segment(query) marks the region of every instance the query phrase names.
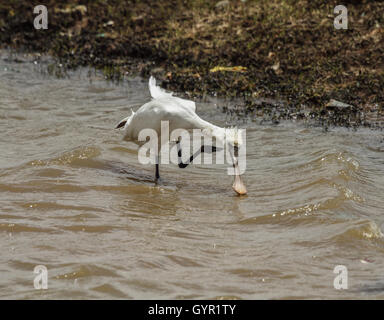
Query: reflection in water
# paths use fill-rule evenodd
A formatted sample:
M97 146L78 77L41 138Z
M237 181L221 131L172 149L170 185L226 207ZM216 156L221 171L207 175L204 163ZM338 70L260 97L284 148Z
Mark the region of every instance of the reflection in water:
M382 231L384 199L383 152L384 148L382 132L335 130L326 133L317 128L306 128L288 123L273 127L261 126L254 122L247 123L247 169L245 180L249 194L245 197L238 198L230 188L232 177L226 175L226 165L194 165L182 170L173 165L162 165L162 184L153 184L154 167L139 164L135 145L121 141L121 133L113 130L114 125L132 106L136 108L149 99L146 79L131 79L119 85L110 84L94 75L90 82L87 69L73 72L70 79L56 79L39 72L40 64L6 62L0 59L0 143L2 154L0 158L0 243L2 276L0 282L2 298L42 298L42 293L33 289L33 268L42 263L49 270L49 290L43 293L45 298L338 298L383 298L382 273L384 244ZM236 123L235 119L228 119L214 106L225 102L218 101L197 104L198 113L204 118L222 126ZM333 288L333 268L340 263L348 267L350 290L339 292Z

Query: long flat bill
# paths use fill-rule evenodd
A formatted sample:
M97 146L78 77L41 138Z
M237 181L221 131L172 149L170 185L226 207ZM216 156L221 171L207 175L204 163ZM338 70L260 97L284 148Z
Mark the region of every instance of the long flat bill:
M239 195L243 195L247 194L247 190L240 176L241 175L235 175L235 179L233 184L232 187L235 192Z

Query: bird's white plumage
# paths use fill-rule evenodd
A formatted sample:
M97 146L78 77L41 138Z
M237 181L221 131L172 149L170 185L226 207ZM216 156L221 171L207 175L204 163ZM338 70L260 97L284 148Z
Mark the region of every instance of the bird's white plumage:
M188 130L195 129L200 129L204 135L213 136L223 142L237 147L242 144L242 138L236 128L225 129L212 124L200 118L196 113L196 106L194 102L176 97L157 86L155 78L151 77L149 81L149 89L153 99L139 108L138 110L122 120L118 123L117 128L124 127L124 139L130 141L140 144L145 142L138 140L139 135L142 130L149 129L156 131L159 151L161 149L162 135L161 124L162 121L168 121L169 129L169 134L178 129L184 129ZM247 193L246 187L241 180L238 165L237 154L232 154L233 164L235 172L235 179L232 187L239 195L243 195ZM158 162L156 162L156 180L160 177L158 170ZM166 137L166 142L170 137Z
M196 112L196 107L195 102L189 100L183 99L176 97L174 97L172 92L168 93L163 89L158 86L156 86L156 80L152 75L149 80L149 88L152 98L157 99L171 99L189 108L194 112Z
M164 90L158 86L156 86L156 80L152 75L149 80L149 88L151 96L155 99L164 98L169 98L173 96L173 93L171 92L169 93Z
M200 118L196 113L196 107L195 102L175 97L158 86L157 87L155 78L151 77L149 80L149 89L153 99L139 108L136 112L132 112L131 116L129 116L120 121L118 127L124 126L124 139L138 143L138 136L141 130L146 129L152 129L156 131L161 142L161 121L168 121L170 133L176 129L201 129L204 134L212 136L235 145L241 145L241 135L238 135L236 128L227 129L216 126Z

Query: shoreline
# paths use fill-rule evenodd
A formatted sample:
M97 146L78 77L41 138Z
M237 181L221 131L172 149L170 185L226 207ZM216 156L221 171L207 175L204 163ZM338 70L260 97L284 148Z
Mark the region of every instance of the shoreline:
M261 118L274 123L284 120L302 120L326 128L335 126L356 128L361 127L384 129L384 3L364 1L348 3L349 21L348 30L335 30L333 26L333 2L326 4L320 1L219 1L215 3L205 3L193 0L186 4L178 0L149 4L132 1L115 0L113 6L100 1L69 1L59 5L51 0L46 3L49 16L48 30L34 30L33 25L33 7L25 0L0 5L0 47L23 52L40 52L54 57L64 70L86 65L102 71L106 79L118 81L125 76L155 76L162 87L190 98L203 98L209 94L237 102L229 107L224 107L222 111L242 117ZM51 68L55 73L55 64Z

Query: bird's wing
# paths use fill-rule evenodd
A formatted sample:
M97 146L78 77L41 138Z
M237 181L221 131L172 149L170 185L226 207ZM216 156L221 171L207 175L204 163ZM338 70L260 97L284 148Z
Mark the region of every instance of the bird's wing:
M160 87L156 85L156 80L152 75L149 80L149 88L152 98L157 99L172 99L177 100L177 102L192 110L194 112L196 112L196 106L194 101L184 99L177 97L173 97L173 93L171 92L169 93Z
M119 121L120 122L116 125L115 129L122 128L120 127L125 127L128 121L129 123L133 117L135 113L131 108L131 115Z

